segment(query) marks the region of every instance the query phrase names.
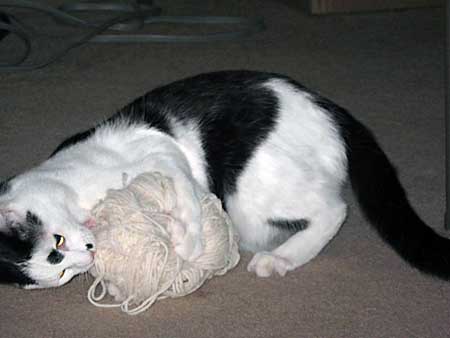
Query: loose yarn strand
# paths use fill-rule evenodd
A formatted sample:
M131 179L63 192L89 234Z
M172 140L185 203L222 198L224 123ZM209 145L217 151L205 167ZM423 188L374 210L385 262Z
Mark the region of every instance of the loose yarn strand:
M99 302L105 297L107 293L107 289L104 280L103 282L104 272L104 267L101 262L97 262L95 263L96 267L100 273L88 290L88 300L94 305L98 307L102 307L106 308L117 307L121 305L115 304L103 304ZM101 293L97 296L95 295L97 288L100 284L101 289Z

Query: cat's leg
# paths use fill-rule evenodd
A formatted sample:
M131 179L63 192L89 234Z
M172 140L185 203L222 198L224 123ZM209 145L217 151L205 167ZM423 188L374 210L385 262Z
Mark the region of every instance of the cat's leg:
M176 253L185 260L192 261L199 257L203 252L202 232L201 211L201 207L200 202L202 194L201 188L190 173L186 173L180 170L174 170L171 174L174 184L177 197L177 207L173 214L174 218L180 220L180 222L173 222L170 229L173 243Z
M203 244L201 238L202 228L200 199L202 195L202 189L193 176L188 163L182 154L171 149L165 153L153 154L147 158L124 171L129 174L131 179L139 174L146 172L159 172L163 175L172 179L177 197L177 204L173 216L180 222L173 222L170 227L169 231L171 232L172 240L176 253L184 259L189 261L193 261L203 253Z
M275 272L283 277L287 272L303 265L315 257L334 236L338 231L346 216L346 206L344 202L339 200L334 200L332 204L329 204L325 207L314 212L314 216L310 217L308 227L304 230L300 230L290 237L281 245L270 251L261 251L256 253L248 266L248 270L254 272L260 277L267 277L271 275ZM285 221L287 225L289 221ZM265 226L271 226L270 224Z

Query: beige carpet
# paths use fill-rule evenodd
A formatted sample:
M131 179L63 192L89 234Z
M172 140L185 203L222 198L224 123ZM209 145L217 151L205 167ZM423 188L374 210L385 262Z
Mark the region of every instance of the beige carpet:
M437 228L443 228L444 200L444 9L422 9L392 12L314 17L306 15L293 0L275 1L185 1L158 1L167 14L251 15L265 17L268 30L248 41L195 44L86 45L72 52L54 66L28 73L0 74L0 178L6 178L44 160L64 137L84 129L155 86L201 72L225 69L253 69L285 73L324 94L350 110L374 130L383 146L396 165L413 204L424 219ZM246 272L247 253L238 267L224 276L213 279L197 292L181 299L161 301L141 316L130 317L117 310L99 309L87 302L86 293L91 281L81 276L63 288L40 291L22 291L9 286L0 286L0 336L5 338L22 337L44 338L86 337L107 338L134 337L378 337L450 337L450 284L422 275L408 266L381 241L362 217L351 196L347 191L352 206L346 223L338 235L320 256L310 263L283 278L260 279ZM12 53L17 43L8 37L0 47L0 52ZM38 58L43 58L58 46L44 41ZM165 24L149 30L160 32L175 32ZM32 22L48 24L48 20L24 14ZM58 31L49 22L48 31Z

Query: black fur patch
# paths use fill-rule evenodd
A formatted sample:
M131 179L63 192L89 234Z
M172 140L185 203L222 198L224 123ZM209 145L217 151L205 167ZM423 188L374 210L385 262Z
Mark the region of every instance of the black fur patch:
M26 221L28 225L33 226L42 226L42 222L38 216L33 213L29 211L27 211L26 217Z
M0 182L0 195L6 194L10 189L10 185L9 180L4 180L6 181Z
M8 233L0 232L0 283L13 283L21 285L32 284L35 282L23 272L23 268L26 266L26 262L31 258L31 253L34 246L34 242L26 239L23 239L14 232Z
M115 115L106 122L113 122L116 120L125 120L131 123L144 123L151 127L156 129L169 135L172 135L172 133L168 117L166 111L159 109L156 103L158 100L149 93L138 98L123 108Z
M21 222L10 225L9 230L0 232L0 283L12 283L22 285L33 284L36 282L25 274L24 270L28 261L31 257L34 248L40 236L42 228L42 222L34 213L27 212L25 219Z
M272 74L244 71L225 71L200 75L175 82L166 86L155 89L145 96L146 108L152 115L159 116L157 121L165 128L169 128L162 122L167 115L181 123L190 123L194 122L199 125L199 130L203 143L208 168L210 189L220 198L224 201L224 195L234 193L237 179L255 150L273 129L277 118L278 101L272 91L262 86L268 80L272 78Z
M35 243L32 238L31 240L22 236L18 236L16 232L12 231L13 232L0 232L0 256L2 260L6 260L18 263L22 263L26 261L31 258L31 253Z
M305 219L300 219L296 220L269 220L269 224L281 230L285 230L293 234L306 229L309 227L309 220Z
M71 146L83 141L90 137L94 132L96 128L92 128L86 131L82 132L81 132L69 137L62 142L53 152L50 156L51 157L55 155L57 153L64 149L71 147Z
M42 222L37 215L27 210L26 216L24 221L12 224L9 227L10 233L15 236L19 238L20 240L28 242L34 245L41 233L42 227Z
M52 264L57 264L59 263L63 260L65 256L59 251L55 249L53 249L47 258L47 261Z
M7 284L16 284L22 286L36 284L36 281L31 278L25 274L20 266L9 261L4 260L0 258L0 272L1 270L0 278L0 283Z

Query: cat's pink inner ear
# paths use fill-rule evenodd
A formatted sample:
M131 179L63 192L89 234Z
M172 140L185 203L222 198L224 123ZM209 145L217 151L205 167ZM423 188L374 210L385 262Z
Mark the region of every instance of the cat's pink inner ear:
M96 226L96 222L94 218L92 217L88 218L84 223L84 227L85 226L90 229Z

